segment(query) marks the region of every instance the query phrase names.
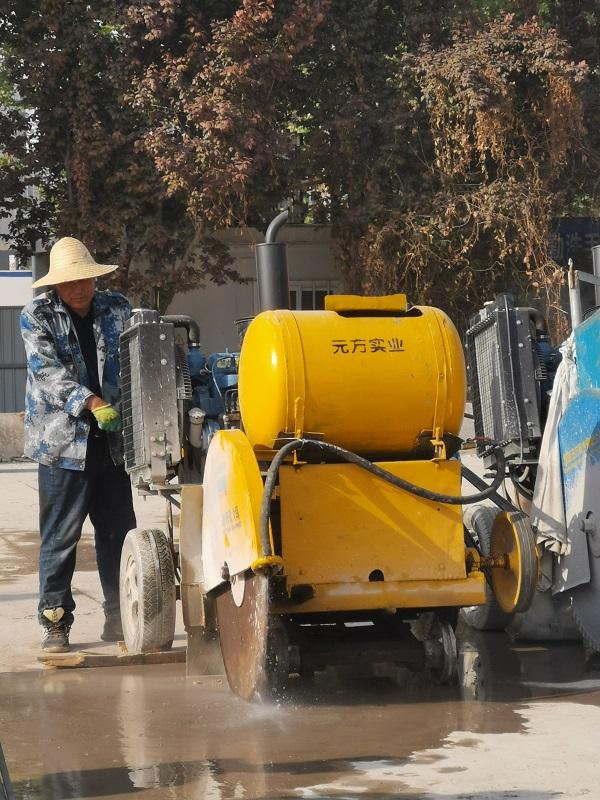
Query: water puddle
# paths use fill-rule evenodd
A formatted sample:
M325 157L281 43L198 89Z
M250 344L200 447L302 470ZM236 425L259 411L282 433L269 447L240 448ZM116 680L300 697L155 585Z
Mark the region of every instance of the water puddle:
M433 685L428 678L395 668L357 675L350 668L325 671L310 681L293 681L284 698L262 705L246 704L230 694L226 682L186 680L184 665L0 674L0 734L18 800L49 800L130 797L207 800L314 798L488 798L520 797L547 800L563 790L568 772L561 764L568 750L570 759L588 759L581 769L572 761L565 762L579 775L573 784L579 792L597 761L591 756L600 726L600 667L587 659L580 645L517 646L504 635L469 633L460 638L459 683L449 687Z

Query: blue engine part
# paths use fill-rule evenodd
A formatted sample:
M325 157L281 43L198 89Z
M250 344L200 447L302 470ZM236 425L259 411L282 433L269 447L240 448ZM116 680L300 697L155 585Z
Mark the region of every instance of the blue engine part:
M200 347L191 345L188 349L187 357L190 373L193 379L198 377L203 369L205 368L206 363L206 359Z
M217 419L220 415L235 413L239 410L237 400L237 393L239 354L227 352L215 353L205 357L198 347L191 347L188 353L188 362L192 384L192 403L203 410L209 418Z

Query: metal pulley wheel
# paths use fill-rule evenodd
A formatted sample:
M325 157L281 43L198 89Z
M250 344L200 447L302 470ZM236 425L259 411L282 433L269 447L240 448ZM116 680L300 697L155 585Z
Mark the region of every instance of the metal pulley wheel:
M467 624L478 630L485 631L501 631L510 623L512 616L501 609L490 585L486 580L485 590L486 602L482 605L466 607L461 610L461 615ZM480 551L483 556L491 556L491 539L492 531L496 517L499 513L497 507L481 505L468 506L464 515L465 526L475 537Z
M129 653L143 653L167 649L171 647L175 632L176 602L175 573L170 546L165 534L159 529L143 530L135 529L127 533L121 555L119 584L121 617L125 642Z
M528 518L520 512L500 512L494 520L490 540L490 556L498 562L491 568L491 579L495 597L501 610L508 614L523 612L530 607L535 593L538 576L538 557L534 537Z

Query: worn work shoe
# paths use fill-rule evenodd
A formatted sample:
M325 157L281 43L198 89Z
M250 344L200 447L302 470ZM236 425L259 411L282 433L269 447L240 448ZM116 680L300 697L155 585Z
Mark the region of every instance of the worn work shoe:
M108 615L105 619L104 628L101 636L101 640L107 642L113 642L122 641L124 637L120 615Z
M56 653L67 652L70 650L69 639L70 626L62 620L65 613L63 608L57 608L55 609L46 609L41 613L44 618L42 625L42 650L45 652Z

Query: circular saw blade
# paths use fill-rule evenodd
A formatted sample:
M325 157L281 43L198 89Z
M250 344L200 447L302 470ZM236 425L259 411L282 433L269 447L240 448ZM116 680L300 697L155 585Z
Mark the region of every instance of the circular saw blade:
M269 580L264 574L248 572L243 576L243 587L237 586L234 593L230 584L216 595L216 610L221 650L228 682L233 692L245 700L251 700L263 691L267 683L267 645L269 630Z
M588 583L579 586L571 590L572 610L574 619L584 639L595 651L600 652L600 557L594 554L593 549L589 548L590 579Z

